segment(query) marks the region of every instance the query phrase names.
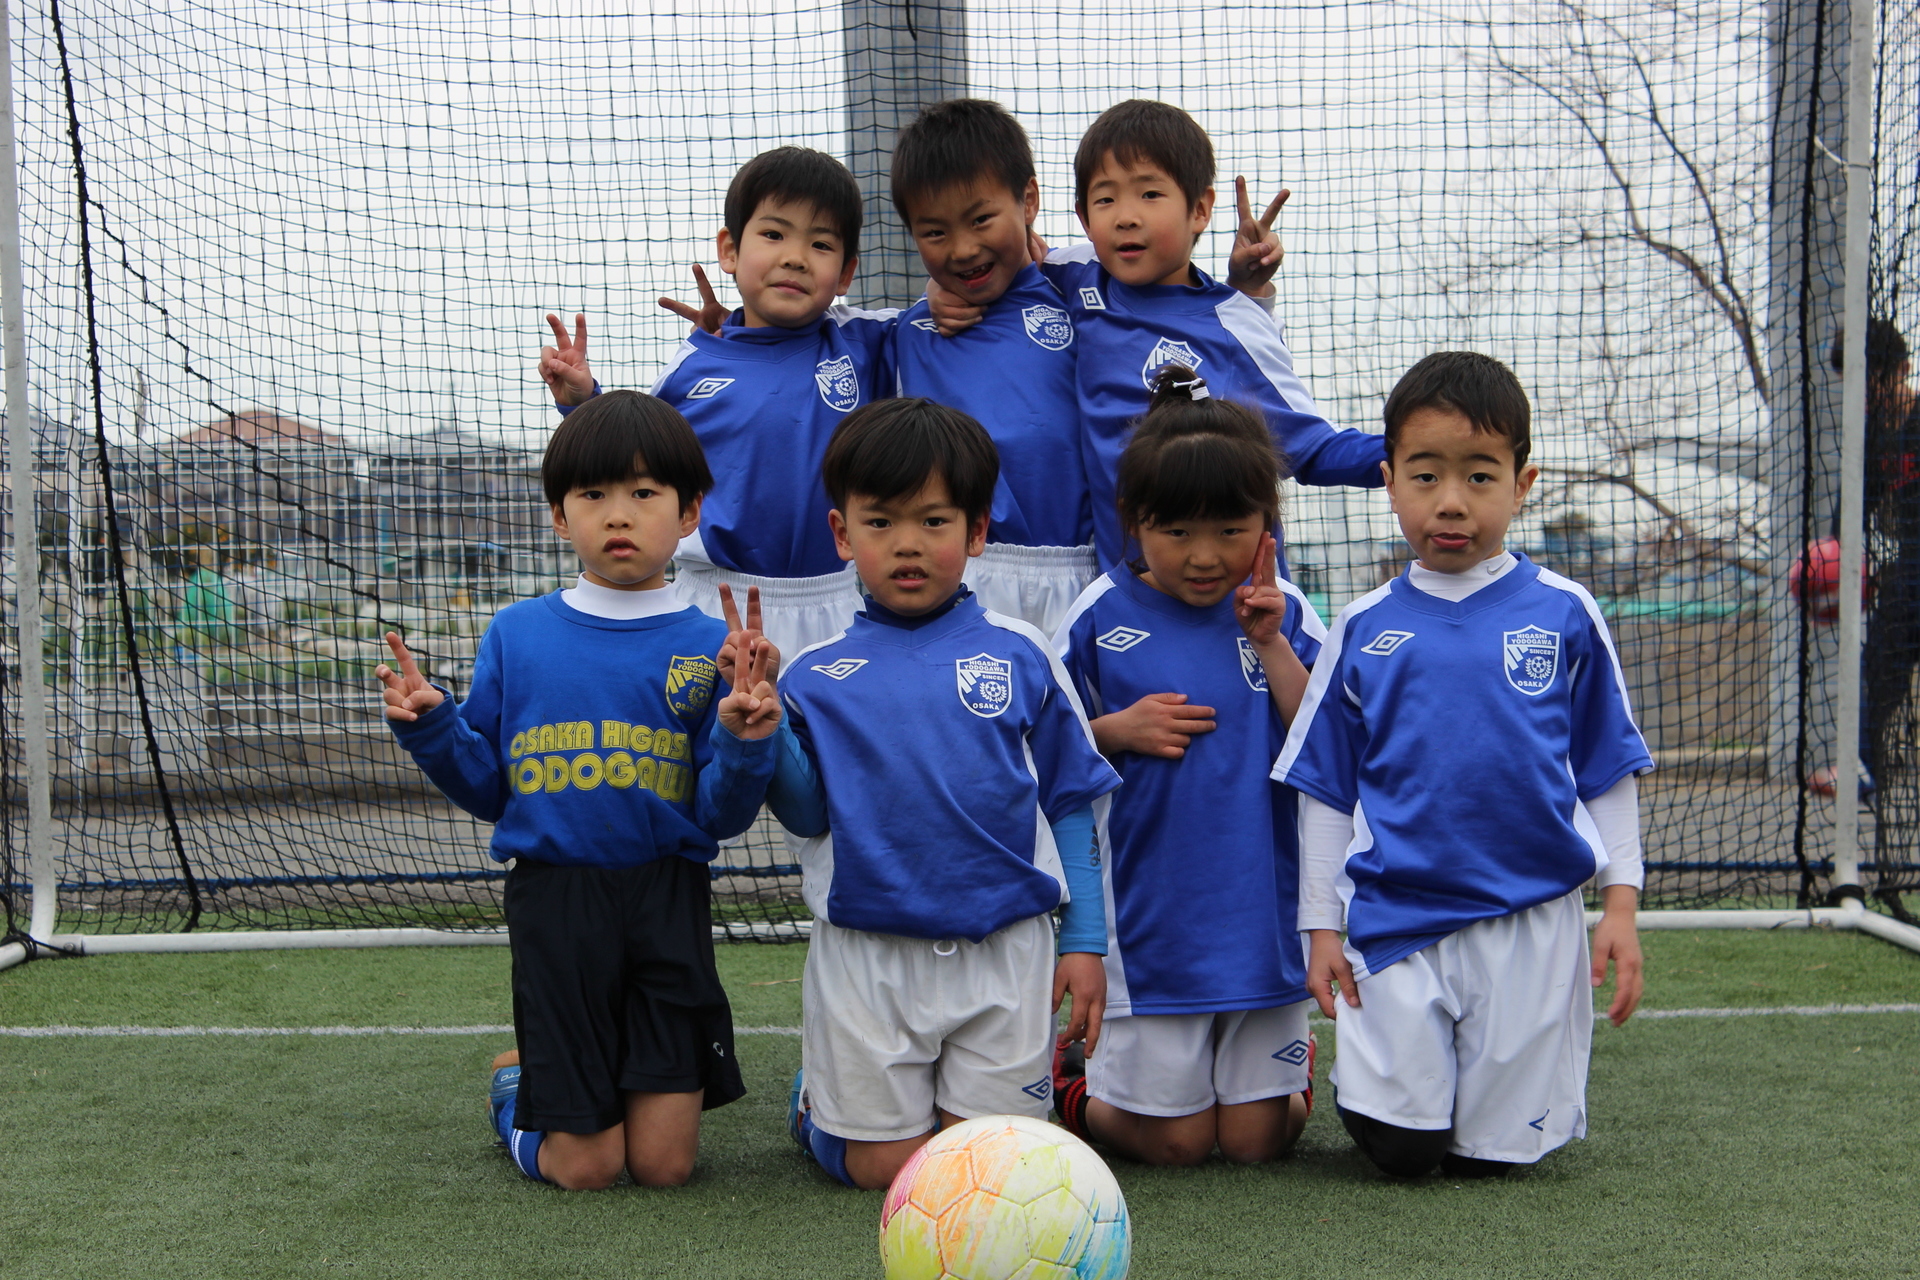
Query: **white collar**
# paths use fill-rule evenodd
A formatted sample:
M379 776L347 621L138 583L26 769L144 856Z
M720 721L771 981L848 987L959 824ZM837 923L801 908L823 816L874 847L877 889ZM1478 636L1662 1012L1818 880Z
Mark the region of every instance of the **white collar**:
M1504 551L1498 555L1458 573L1439 572L1427 568L1415 561L1408 574L1411 585L1431 595L1458 602L1499 580L1518 566L1518 560L1509 552Z
M587 615L612 620L634 620L676 612L687 607L664 583L661 588L635 591L609 588L590 582L583 573L579 577L575 586L562 591L562 600L570 607Z

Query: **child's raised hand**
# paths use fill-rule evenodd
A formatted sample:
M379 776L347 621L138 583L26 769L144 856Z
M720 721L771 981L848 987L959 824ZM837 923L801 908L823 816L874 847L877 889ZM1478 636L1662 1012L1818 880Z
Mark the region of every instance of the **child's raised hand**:
M444 695L425 680L398 632L390 632L384 636L399 665L398 672L384 662L377 666L374 674L384 685L383 697L386 718L397 721L412 722L445 700Z
M558 315L550 313L545 317L555 336L555 346L542 347L538 369L540 376L550 389L557 404L577 407L592 397L595 383L587 363L587 322L583 313L575 316L575 331L571 339Z
M718 300L703 268L698 263L691 266L702 301L702 307L696 309L667 296L657 298L658 305L686 319L699 329L709 333L718 333L730 312Z
M1127 751L1169 759L1181 759L1193 736L1213 731L1217 727L1214 708L1204 706L1188 706L1186 695L1177 693L1148 694L1127 709L1094 719L1091 724L1098 749L1109 755Z
M1068 1026L1063 1033L1069 1042L1084 1039L1086 1053L1091 1056L1096 1050L1107 1001L1107 984L1102 957L1093 953L1069 952L1058 957L1053 992L1053 1011L1057 1014L1064 996L1071 996Z
M1262 536L1250 581L1235 588L1235 616L1250 641L1259 651L1279 642L1289 600L1277 583L1277 542L1270 532Z
M763 637L755 637L747 647L744 668L740 667L737 654L735 666L740 678L717 708L720 721L736 738L747 741L759 740L770 736L777 730L781 716L781 708L774 682L774 670L779 660L777 648Z
M1333 986L1337 981L1340 998L1353 1007L1360 1007L1361 1001L1351 965L1347 959L1339 932L1332 929L1309 929L1310 945L1307 980L1307 989L1324 1016L1337 1020L1338 1006Z
M943 336L951 337L979 323L985 313L985 307L970 305L957 295L946 290L929 278L925 292L930 315Z
M1284 257L1284 248L1273 228L1279 212L1290 196L1290 190L1282 189L1260 219L1254 218L1245 179L1237 175L1235 182L1239 223L1229 261L1227 284L1240 291L1252 295L1263 295Z
M739 656L749 651L753 641L763 638L761 605L758 586L749 587L744 624L730 586L723 582L719 587L719 595L728 632L716 659L719 676L730 686L737 687L735 672ZM767 647L772 656L772 664L768 673L770 678L777 678L781 657L778 649L768 640Z

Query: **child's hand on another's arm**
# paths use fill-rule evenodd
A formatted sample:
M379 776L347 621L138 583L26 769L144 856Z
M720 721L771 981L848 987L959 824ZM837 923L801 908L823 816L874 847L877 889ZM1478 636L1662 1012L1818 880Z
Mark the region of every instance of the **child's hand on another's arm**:
M1277 543L1271 533L1263 535L1250 582L1235 588L1235 615L1267 673L1269 692L1284 721L1289 727L1302 701L1309 673L1282 631L1289 600L1277 583Z
M942 336L951 337L979 323L985 313L985 307L970 305L958 296L944 289L936 282L929 279L925 293L928 302L930 315L937 325Z
M718 333L730 311L719 302L701 265L693 264L691 268L702 300L702 306L697 310L670 297L662 296L657 299L658 305L687 319L699 329L709 333Z
M1273 227L1279 212L1290 196L1290 190L1282 189L1261 218L1254 219L1244 176L1235 178L1239 224L1229 261L1227 284L1252 297L1268 296L1273 291L1271 281L1284 257L1284 249Z
M1309 929L1310 947L1308 965L1307 988L1324 1016L1334 1020L1338 1016L1334 984L1338 983L1340 998L1353 1007L1359 1007L1361 1003L1356 980L1346 956L1339 931L1332 929Z
M1090 724L1097 748L1106 756L1129 752L1169 759L1181 759L1193 736L1213 731L1216 727L1213 707L1187 705L1187 695L1175 693L1149 694L1128 708L1094 719Z
M1071 995L1069 1021L1064 1033L1069 1041L1084 1039L1087 1054L1092 1055L1096 1050L1107 1000L1107 983L1102 956L1085 952L1068 952L1059 956L1054 981L1053 1010L1057 1014L1064 995Z
M384 684L383 697L386 719L411 723L446 699L444 694L426 681L419 669L415 660L397 632L387 632L385 638L399 664L399 672L384 663L376 667L375 675Z
M1633 1014L1643 994L1643 959L1635 920L1638 892L1632 885L1618 884L1602 888L1603 916L1593 932L1591 982L1596 989L1603 985L1610 960L1615 969L1616 989L1608 1015L1614 1026L1623 1025Z
M557 404L571 407L583 404L593 396L595 382L587 363L587 325L584 313L575 316L575 334L570 338L558 315L550 313L545 317L555 336L555 346L542 347L538 369L540 376L550 389Z
M781 716L781 709L774 683L774 673L779 661L778 649L765 637L756 637L747 645L745 667L740 666L738 653L734 665L739 679L717 709L721 724L737 738L747 742L768 738L777 730Z

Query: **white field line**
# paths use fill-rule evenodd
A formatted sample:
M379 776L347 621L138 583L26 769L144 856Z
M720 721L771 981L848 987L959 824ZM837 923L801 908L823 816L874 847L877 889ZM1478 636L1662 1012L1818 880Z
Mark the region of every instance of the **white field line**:
M27 1038L217 1037L262 1037L321 1036L325 1037L511 1035L514 1029L505 1023L462 1026L197 1027L89 1026L0 1027L0 1037ZM1710 1019L1757 1016L1816 1016L1920 1013L1920 1003L1881 1003L1760 1007L1641 1010L1635 1014L1635 1020ZM736 1026L735 1035L800 1036L799 1026ZM1315 1013L1310 1020L1319 1024L1328 1021Z

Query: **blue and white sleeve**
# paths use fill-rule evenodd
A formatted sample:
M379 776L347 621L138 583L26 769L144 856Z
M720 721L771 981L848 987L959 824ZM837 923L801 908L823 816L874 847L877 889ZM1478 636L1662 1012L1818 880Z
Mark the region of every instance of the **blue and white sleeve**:
M1321 414L1294 368L1292 357L1275 322L1243 295L1236 295L1218 307L1216 319L1240 347L1260 376L1255 388L1271 430L1294 478L1305 485L1374 488L1385 483L1379 466L1386 458L1383 436L1333 427Z
M785 704L786 713L778 738L773 776L766 789L766 803L782 826L796 837L811 838L824 834L829 829L829 812L824 784L813 755L810 735L804 730L804 722L790 699Z
M1061 911L1057 953L1079 952L1105 955L1108 949L1104 886L1095 846L1096 824L1094 806L1089 804L1049 824L1061 862L1070 898Z
M1337 810L1351 813L1358 804L1358 765L1367 734L1359 710L1344 682L1342 642L1352 611L1343 612L1313 668L1302 701L1271 777Z
M1576 596L1585 612L1587 625L1572 656L1571 764L1578 791L1583 801L1609 791L1623 778L1650 771L1654 764L1642 736L1633 719L1623 674L1604 621L1593 598L1581 589Z

